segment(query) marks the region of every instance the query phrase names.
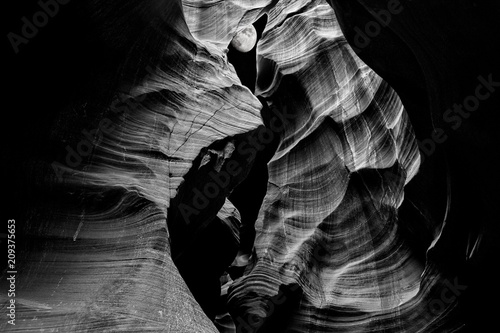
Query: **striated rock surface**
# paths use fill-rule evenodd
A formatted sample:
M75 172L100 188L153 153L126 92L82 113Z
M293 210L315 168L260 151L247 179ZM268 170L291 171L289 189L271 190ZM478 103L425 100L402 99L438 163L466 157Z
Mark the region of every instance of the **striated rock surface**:
M258 73L256 94L261 94L282 117L284 128L277 151L269 163L269 179L268 190L256 224L255 259L254 265L247 275L234 282L229 291L229 303L240 330L255 331L290 330L304 332L335 331L355 332L382 331L418 331L430 324L428 310L424 305L430 290L420 288L424 280L437 278L434 273L423 274L425 263L420 262L405 241L397 212L404 199L404 187L417 173L420 162L418 148L407 114L395 92L358 58L345 41L332 9L324 2L279 3L268 12L268 22L258 45ZM273 302L284 285L303 291L295 307L286 315L286 322L276 323L276 309L284 300ZM441 227L438 223L427 231L432 234Z
M393 18L399 25L371 39L365 48L356 44L352 31L374 21L373 12L384 8L381 1L372 6L362 1L351 2L310 0L280 1L94 1L75 7L82 10L98 52L93 56L107 59L91 68L84 81L64 97L65 105L48 120L50 132L33 147L54 146L34 155L16 157L34 190L18 228L19 244L16 287L16 326L1 322L0 331L130 332L453 332L464 328L462 296L467 293L462 264L464 238L468 237L467 259L476 258L481 238L451 222L475 216L467 207L464 187L451 201L450 180L475 183L463 170L481 171L477 163L496 142L485 148L458 138L476 125L491 132L485 121L465 126L446 145L452 151L451 165L439 148L431 155L419 152L420 141L435 124L436 112L466 89L450 75L467 57L458 58L447 70L433 72L448 58L451 42L438 52L419 49L423 39L434 36L430 30L421 35L405 26L425 13L421 5L404 1L405 14ZM228 45L239 30L266 17L266 23L257 45L255 61L244 65L256 67L255 89L245 87L236 73L246 70L229 62ZM265 196L243 193L268 177ZM460 159L460 142L466 146L463 166ZM484 36L475 44L466 38L465 45L484 45ZM2 298L1 309L6 313L9 300ZM442 60L433 64L423 53ZM485 158L489 174L495 164ZM472 202L484 209L479 196ZM477 216L489 219L491 210ZM7 288L4 270L1 287ZM457 248L461 253L446 259ZM26 183L20 193L27 197Z
M495 284L493 267L489 264L496 256L500 231L496 222L496 204L499 199L496 160L500 138L497 126L497 112L500 101L497 85L500 78L500 65L497 59L500 39L492 37L500 33L500 25L497 19L500 12L499 3L492 1L462 1L455 3L444 1L343 1L329 0L335 10L344 34L351 44L358 47L358 55L397 91L406 107L420 142L425 160L421 174L407 188L406 193L413 195L415 205L425 215L442 216L446 223L439 240L428 253L428 261L433 263L442 271L462 282L468 288L458 293L459 317L464 324L463 331L487 331L496 324L494 311L488 304L487 298L492 297L491 285ZM423 197L436 199L436 185L439 181L439 169L447 169L446 175L449 199L446 213L440 212L436 215L433 201L422 206ZM358 34L379 21L381 13L391 12L389 20L367 44L362 47Z
M59 115L53 125L53 140L65 142L74 155L64 155L56 163L37 161L34 166L43 170L42 187L49 200L33 202L26 221L18 220L18 236L28 245L23 249L18 247L16 291L16 326L10 325L4 319L0 324L1 332L53 331L64 332L217 332L216 327L203 312L173 262L166 220L168 207L185 175L203 148L218 140L255 129L262 124L259 113L262 104L241 83L220 49L192 37L185 23L179 0L156 5L134 3L115 14L106 4L99 4L99 14L114 22L115 26L103 30L117 40L120 34L112 35L123 25L142 16L149 19L141 22L136 42L140 45L141 63L134 66L145 74L122 78L108 100L88 101L87 105L103 106L85 129L91 136L70 133L86 119L74 114L71 105ZM142 44L144 37L156 41L154 53ZM220 218L226 222L232 213L222 210ZM102 80L112 80L101 73L93 73ZM4 298L1 308L4 314L8 303ZM2 289L6 282L3 274Z

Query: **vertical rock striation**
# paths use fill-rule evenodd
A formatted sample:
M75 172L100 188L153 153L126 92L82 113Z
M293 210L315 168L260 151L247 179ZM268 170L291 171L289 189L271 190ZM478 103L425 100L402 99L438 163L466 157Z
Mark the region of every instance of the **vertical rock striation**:
M268 22L258 45L258 73L256 91L282 119L284 128L277 151L269 163L269 180L267 193L256 224L255 260L248 274L233 283L229 290L229 305L238 330L253 332L297 331L304 332L339 331L351 332L398 331L416 332L433 325L450 328L460 324L449 324L430 313L427 303L433 299L436 285L444 281L439 272L419 260L422 255L409 246L405 234L405 222L399 220L398 211L404 200L404 188L418 172L420 156L414 134L405 109L393 89L359 59L345 40L331 7L321 1L279 2L267 12ZM424 228L427 235L438 235L442 225L436 221ZM288 313L282 316L285 303Z

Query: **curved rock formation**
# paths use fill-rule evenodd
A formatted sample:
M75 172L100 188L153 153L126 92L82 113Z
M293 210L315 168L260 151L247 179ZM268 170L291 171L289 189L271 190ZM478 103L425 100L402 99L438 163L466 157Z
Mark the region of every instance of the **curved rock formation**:
M37 161L44 172L44 190L53 201L32 207L28 220L18 222L19 238L22 226L27 249L18 249L16 291L16 325L12 326L3 320L0 325L0 331L32 331L36 330L102 332L108 331L217 332L216 328L203 312L173 263L166 221L169 204L193 162L203 148L218 140L253 130L262 124L259 113L262 104L241 83L222 52L211 44L195 40L190 34L183 17L180 0L161 4L154 2L146 4L133 3L116 14L111 5L100 3L97 21L116 19L114 26L103 29L107 39L118 38L117 30L128 23L127 18L140 22L138 36L126 35L125 46L134 49L130 42L139 43L139 51L141 63L135 63L137 74L122 77L108 101L99 100L101 108L81 136L70 131L85 117L72 114L71 106L62 112L53 126L55 138L67 143L67 154L54 163ZM142 38L149 38L155 45L146 44ZM2 311L6 311L8 302L2 302ZM103 80L113 79L98 73ZM227 214L220 217L227 220Z
M482 245L494 238L479 227L472 228L469 221L494 219L495 183L488 180L496 165L492 157L499 140L485 143L479 132L494 139L498 136L489 116L498 104L497 71L491 70L495 45L487 33L496 30L498 5L461 1L455 6L445 2L300 0L294 1L105 1L93 0L71 7L86 24L85 45L94 45L96 61L85 64L82 57L69 60L90 70L78 72L84 82L64 91L64 106L51 113L45 135L28 134L43 151L30 156L16 156L23 169L12 174L27 173L25 182L36 189L17 228L16 325L0 322L0 331L129 332L453 332L472 324L484 325L463 315L472 308L462 299L482 300L468 291L474 288L485 291L469 273L486 255ZM236 32L266 16L266 22L255 52L255 89L245 87L236 72L245 72L241 62L230 63L227 49ZM469 94L481 102L474 114L447 110L454 102L471 109ZM268 177L265 198L259 182L260 177ZM28 197L28 184L21 184L20 198ZM1 287L7 289L6 274L3 270ZM2 299L2 312L6 313L9 300Z
M491 292L490 285L495 284L493 270L489 262L495 259L493 253L498 252L497 239L500 234L497 224L490 222L496 219L496 203L499 199L496 177L496 151L500 141L496 124L499 101L500 67L497 57L500 40L493 37L500 33L499 15L500 7L495 1L460 1L456 3L445 1L343 1L329 0L335 10L344 34L353 46L361 40L358 33L378 23L382 28L376 35L371 37L368 44L358 48L357 52L364 61L395 88L409 112L409 116L421 143L422 153L425 157L423 177L409 185L408 191L415 197L434 197L435 184L428 179L436 178L436 167L445 159L450 197L445 218L447 222L439 241L430 251L428 259L449 275L467 284L467 290L459 293L460 317L466 331L488 331L492 324L495 316L486 299ZM418 207L424 207L423 214L431 211L432 203L426 207L417 203Z
M363 332L392 329L396 331L417 331L428 325L428 309L423 305L429 291L420 288L424 265L405 241L397 212L404 199L404 187L418 171L420 157L413 131L401 102L393 90L357 58L345 40L331 8L324 3L311 1L293 4L278 4L268 11L268 21L257 49L259 68L256 93L265 97L268 103L280 113L285 124L278 150L269 163L269 181L268 190L256 224L255 265L247 275L233 283L229 291L230 309L239 329L250 331L291 331L312 332L335 330ZM284 300L273 302L272 298L280 296L280 286L291 285L302 292L295 309L287 314L287 322L276 323L276 309ZM426 231L432 234L441 227L438 223ZM428 275L423 278L435 278L434 273Z

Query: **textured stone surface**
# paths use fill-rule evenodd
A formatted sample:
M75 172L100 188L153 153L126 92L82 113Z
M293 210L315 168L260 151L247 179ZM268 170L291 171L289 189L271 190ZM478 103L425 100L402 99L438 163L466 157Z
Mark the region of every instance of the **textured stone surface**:
M498 45L498 6L492 2L295 0L281 1L92 1L62 5L57 16L17 54L13 99L18 101L19 116L9 123L8 191L19 204L16 295L16 326L0 321L0 331L111 332L422 332L485 331L489 308L482 302L494 284L487 267L498 230L493 224L498 196L494 180L498 134L493 116L498 106L498 65L493 54ZM262 18L267 20L257 45L255 61L229 63L228 45L238 31ZM488 92L474 112L450 111L458 104L466 106L477 91ZM255 88L250 75L242 80L236 73L252 72L243 66L256 67ZM223 185L217 184L230 165L239 167ZM48 110L28 118L27 110ZM262 176L267 182L266 194L260 190ZM2 298L0 310L5 314L8 302ZM0 288L8 289L3 270Z

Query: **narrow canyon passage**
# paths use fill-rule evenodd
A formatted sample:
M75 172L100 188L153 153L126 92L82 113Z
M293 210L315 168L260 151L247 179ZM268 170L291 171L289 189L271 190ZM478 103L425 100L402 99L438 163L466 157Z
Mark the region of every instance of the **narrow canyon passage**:
M4 317L0 324L1 332L397 332L487 332L496 315L486 299L495 299L494 262L498 248L496 160L500 141L496 123L500 89L498 5L491 1L400 1L272 0L79 1L43 0L9 5L6 38L8 55L4 159L9 227L0 238L15 254L15 264L2 270L0 307Z

